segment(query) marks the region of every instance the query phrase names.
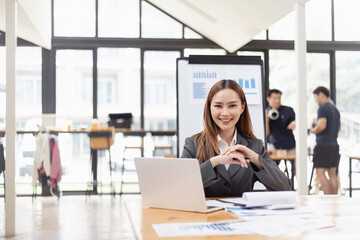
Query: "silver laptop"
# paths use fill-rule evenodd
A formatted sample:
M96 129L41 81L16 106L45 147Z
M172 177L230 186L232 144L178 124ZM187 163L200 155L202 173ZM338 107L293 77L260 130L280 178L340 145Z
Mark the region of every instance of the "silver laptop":
M210 212L218 210L223 208L216 206L207 206L199 164L197 159L175 158L135 158L134 160L144 206L197 212Z

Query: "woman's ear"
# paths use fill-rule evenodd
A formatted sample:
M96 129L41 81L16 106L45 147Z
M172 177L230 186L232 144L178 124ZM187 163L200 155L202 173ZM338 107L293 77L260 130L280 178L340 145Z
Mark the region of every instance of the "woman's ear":
M245 109L245 102L241 104L241 115Z

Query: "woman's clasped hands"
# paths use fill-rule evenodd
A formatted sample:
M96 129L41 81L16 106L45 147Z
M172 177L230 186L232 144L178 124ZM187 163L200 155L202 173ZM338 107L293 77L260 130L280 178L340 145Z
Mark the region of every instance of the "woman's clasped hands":
M237 145L230 147L228 147L223 153L210 159L211 162L213 167L214 167L220 164L238 164L245 168L248 168L248 163L254 159L254 160L258 158L258 154L257 154L253 151L245 146L241 145Z

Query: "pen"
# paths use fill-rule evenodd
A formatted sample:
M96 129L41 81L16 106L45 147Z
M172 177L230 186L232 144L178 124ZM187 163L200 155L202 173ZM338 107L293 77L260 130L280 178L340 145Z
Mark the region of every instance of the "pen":
M244 205L232 202L220 199L216 199L216 201L220 201L219 202L231 204L235 206L239 206L243 207Z

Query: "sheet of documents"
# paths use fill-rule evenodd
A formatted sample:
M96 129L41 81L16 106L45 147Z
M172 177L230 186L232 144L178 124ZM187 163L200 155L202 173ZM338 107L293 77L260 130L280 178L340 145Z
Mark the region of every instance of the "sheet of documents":
M159 237L168 237L191 236L201 236L224 235L230 235L247 234L252 233L248 231L240 225L234 225L234 223L227 223L205 222L196 222L194 223L174 223L154 224L152 225Z
M232 203L235 205L239 205L244 206L247 208L258 207L262 207L277 204L291 204L296 203L296 192L292 191L272 191L270 192L247 192L243 193L242 198L230 198L220 199L217 201Z
M233 214L239 217L250 216L258 216L279 215L296 215L313 214L313 212L310 208L302 206L298 206L292 209L271 210L263 208L257 208L247 209L235 207L228 207L227 210L231 211Z
M233 220L218 222L206 222L184 223L175 223L153 224L152 226L159 237L201 236L222 235L256 234L267 236L274 236L291 234L328 227L335 226L323 219L307 219L291 218L291 220L287 217L280 217L275 217L276 221L269 221L269 219L256 221L251 221L245 222L241 221L237 222Z

